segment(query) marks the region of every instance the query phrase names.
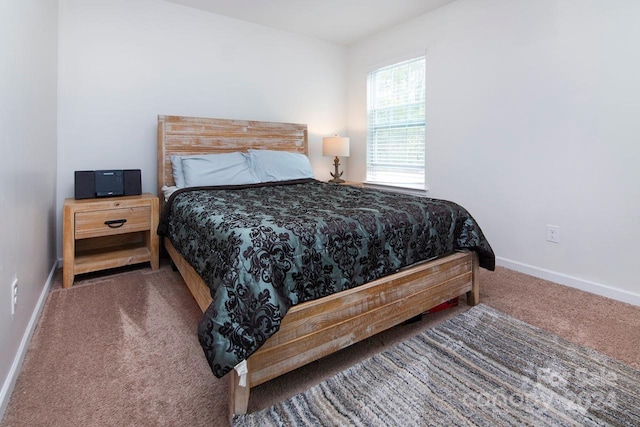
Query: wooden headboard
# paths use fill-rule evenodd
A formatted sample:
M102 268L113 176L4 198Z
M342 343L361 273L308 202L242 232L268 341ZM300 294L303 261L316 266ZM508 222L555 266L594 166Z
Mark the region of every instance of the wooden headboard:
M250 149L265 149L296 152L308 155L308 147L307 126L303 124L298 124L206 118L158 115L158 138L157 142L158 170L157 193L162 200L162 193L161 189L163 185L172 186L174 183L170 155L183 155L206 154L240 151L246 151Z

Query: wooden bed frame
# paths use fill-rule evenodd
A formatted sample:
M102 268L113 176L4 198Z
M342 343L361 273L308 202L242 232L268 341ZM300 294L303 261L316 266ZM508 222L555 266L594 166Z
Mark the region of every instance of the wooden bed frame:
M246 386L240 386L240 377L234 369L230 374L229 415L246 413L251 388L401 323L441 303L466 293L468 305L476 305L479 301L478 258L474 252L457 253L431 261L415 264L396 273L352 289L294 306L286 314L277 333L247 360ZM170 158L172 154L182 155L267 149L307 153L307 125L173 116L158 116L158 194L162 200L162 185L174 185ZM165 248L203 312L211 302L209 289L198 274L178 253L168 239L164 239Z

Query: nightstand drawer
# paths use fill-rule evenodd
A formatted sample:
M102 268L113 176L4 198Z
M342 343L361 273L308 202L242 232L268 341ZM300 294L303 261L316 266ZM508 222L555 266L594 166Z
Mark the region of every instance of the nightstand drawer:
M138 207L81 212L75 212L75 239L81 239L120 234L149 230L151 225L151 210L149 206Z

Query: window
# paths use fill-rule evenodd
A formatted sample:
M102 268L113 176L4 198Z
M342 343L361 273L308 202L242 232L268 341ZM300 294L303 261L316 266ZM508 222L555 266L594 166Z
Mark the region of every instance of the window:
M367 84L367 160L366 181L373 183L419 189L425 189L425 111L426 107L425 78L425 57L421 56L369 72Z

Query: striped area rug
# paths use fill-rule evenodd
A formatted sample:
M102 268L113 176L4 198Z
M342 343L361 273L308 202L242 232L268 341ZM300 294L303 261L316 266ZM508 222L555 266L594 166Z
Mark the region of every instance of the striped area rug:
M579 346L481 304L409 340L360 363L312 388L264 411L234 417L234 426L471 426L505 426L524 425L547 426L640 426L640 372L588 348Z

